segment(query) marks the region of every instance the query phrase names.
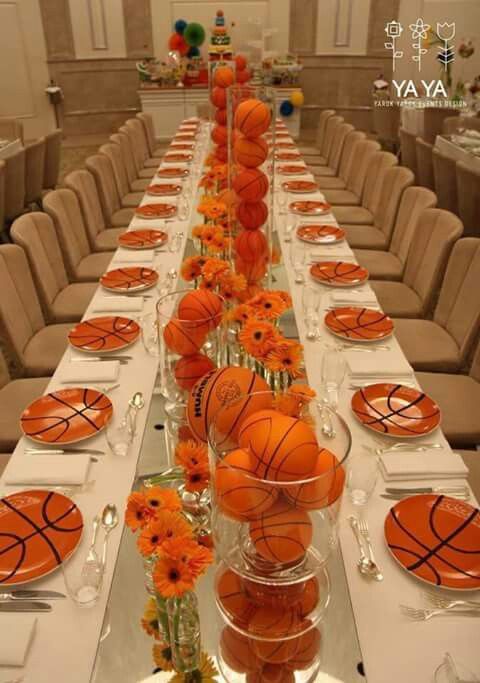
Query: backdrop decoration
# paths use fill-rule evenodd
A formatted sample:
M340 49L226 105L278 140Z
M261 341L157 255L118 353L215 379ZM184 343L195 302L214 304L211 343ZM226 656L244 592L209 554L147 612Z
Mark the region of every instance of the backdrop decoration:
M183 36L175 32L171 35L169 40L168 45L170 51L175 52L175 51L179 52L181 56L185 56L187 54L189 47L185 40Z
M294 110L294 106L289 100L285 100L281 103L280 108L280 114L284 117L289 117L293 114Z
M187 44L192 47L200 47L204 43L206 35L205 30L201 24L194 22L189 23L185 30L184 34L184 38Z
M304 104L305 100L304 95L302 91L295 91L291 94L290 98L290 102L293 106L297 108L301 108Z
M183 35L187 26L187 22L186 21L182 19L178 19L175 23L174 28L175 32L179 34L179 35Z

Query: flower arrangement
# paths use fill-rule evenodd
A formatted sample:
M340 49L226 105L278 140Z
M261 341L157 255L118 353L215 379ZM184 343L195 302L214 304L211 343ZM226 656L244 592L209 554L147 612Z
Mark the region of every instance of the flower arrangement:
M200 240L202 246L207 254L217 255L226 253L231 246L232 242L231 238L228 235L228 230L226 226L219 222L217 222L210 225L199 225L194 227L192 231L192 236L195 238Z
M188 282L197 281L200 288L208 289L217 291L226 301L231 301L240 297L247 287L247 283L244 276L233 271L227 261L215 257L193 256L184 260L181 269L181 277Z

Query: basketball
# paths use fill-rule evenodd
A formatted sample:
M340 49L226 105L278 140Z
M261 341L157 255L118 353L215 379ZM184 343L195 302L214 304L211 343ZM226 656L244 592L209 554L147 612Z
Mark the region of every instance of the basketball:
M217 464L215 472L215 489L216 499L220 509L228 516L236 520L245 521L254 519L271 507L278 497L278 492L275 488L256 479L252 472L254 461L251 455L243 449L238 449L231 452Z
M301 596L299 608L302 619L312 613L315 608L316 608L320 598L320 593L318 580L315 576L305 582L303 592Z
M269 151L268 146L264 139L260 138L251 139L241 136L235 141L234 149L235 159L239 164L249 168L255 168L263 164L267 158Z
M264 198L268 191L269 183L267 176L263 172L254 168L250 168L244 170L237 174L233 181L233 188L239 197L247 201L254 202L259 201Z
M213 81L215 86L222 88L227 88L232 85L235 81L235 76L234 72L230 67L226 66L220 66L215 69Z
M246 83L250 80L252 75L250 70L248 69L243 69L239 71L237 71L237 82L238 84L242 84Z
M206 338L206 327L185 327L183 323L177 318L173 318L166 326L163 333L163 338L166 345L169 350L181 356L186 356L194 354L198 352L200 348L204 343Z
M249 620L255 610L255 607L246 594L244 589L242 580L239 575L227 568L219 578L217 583L216 590L218 599L226 613L233 623L242 629L246 628Z
M226 446L230 443L236 444L238 431L243 421L251 414L272 405L273 398L268 385L265 380L247 368L227 367L213 371L201 379L191 390L187 406L187 420L192 431L197 439L204 442L208 441L208 430L213 420L217 415L216 432L217 445ZM246 395L254 392L266 392L256 396Z
M236 70L241 71L245 69L247 65L247 61L245 57L240 54L235 57Z
M220 108L216 110L215 115L215 120L217 124L224 126L226 126L227 122L227 109L223 108Z
M177 384L183 389L190 390L199 379L216 367L211 359L201 353L197 353L192 355L182 357L176 362L174 371Z
M240 103L235 113L234 126L247 137L251 138L255 138L266 132L271 122L271 112L267 105L258 99L249 99Z
M211 136L212 140L218 145L226 145L228 140L228 131L226 126L222 125L215 125L212 131Z
M253 650L260 659L272 663L284 663L291 659L297 652L300 638L290 637L301 628L301 622L293 609L276 609L268 607L260 607L254 613L249 622L248 628L253 637L251 641ZM277 640L263 640L259 638L267 638L272 639L277 638Z
M260 230L242 230L237 236L234 243L236 252L242 260L251 263L267 255L268 251L268 244L264 233Z
M255 457L257 461L255 473L262 478L274 481L294 481L310 477L316 463L318 451L318 444L315 435L310 427L299 419L287 416L273 410L264 410L250 416L243 422L238 435L240 447L249 450Z
M235 260L235 266L236 272L244 275L248 283L254 284L263 279L267 270L267 260L264 258L258 258L253 262L244 261L241 257L237 256Z
M271 508L261 515L259 519L250 523L250 536L257 553L266 560L273 563L289 563L294 562L302 558L312 541L312 524L307 512L297 508L293 508L282 500L275 503Z
M255 230L261 227L266 221L268 217L268 208L264 201L254 202L241 201L237 208L237 219L246 230Z
M192 440L196 440L188 425L184 424L183 424L178 427L178 440L181 441Z
M228 149L226 145L219 145L214 151L215 155L220 162L224 163L227 161L228 157Z
M298 647L296 652L286 665L289 670L305 670L313 665L320 652L321 640L321 634L318 628L312 628L299 637Z
M295 683L295 677L293 672L286 669L282 665L265 663L261 670L253 673L248 673L246 677L246 683Z
M291 504L298 507L309 510L319 509L330 505L337 500L343 491L345 480L345 471L334 454L323 448L319 450L316 465L308 477L319 477L313 481L304 484L288 486L284 488L284 495Z
M222 316L222 299L215 293L205 289L197 289L185 294L181 300L178 307L178 317L187 328L198 326L194 324L188 324L184 321L190 321L193 323L197 323L201 326L208 325L209 329L213 330L220 324Z
M255 672L260 666L260 662L257 656L252 649L250 640L231 627L225 627L221 633L220 642L220 652L224 661L229 668L238 673Z
M252 601L258 605L271 607L276 609L297 606L302 597L306 584L301 582L287 585L272 585L255 582L249 579L244 579L244 584L246 592Z
M225 109L227 104L227 95L225 89L217 86L212 89L211 94L211 101L213 105L220 109Z

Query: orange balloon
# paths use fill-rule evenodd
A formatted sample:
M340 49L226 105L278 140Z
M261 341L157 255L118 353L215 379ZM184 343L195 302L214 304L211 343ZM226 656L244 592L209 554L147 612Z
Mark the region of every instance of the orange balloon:
M254 202L261 201L268 191L269 185L269 181L266 175L261 171L255 168L247 168L236 175L233 181L233 188L239 197L247 201Z
M318 477L313 481L303 484L285 487L284 494L291 504L308 510L320 509L330 505L337 500L343 491L345 480L345 471L334 454L326 449L320 448L316 463L309 477Z
M235 239L235 249L237 254L245 261L251 263L262 257L266 256L268 251L268 244L265 236L263 232L259 230L245 230L240 232Z
M211 137L214 142L219 145L226 145L228 140L228 131L226 126L222 125L217 125L212 129Z
M276 564L290 563L302 559L311 543L313 534L311 521L307 512L290 506L282 500L279 500L257 520L250 522L250 537L258 554L266 560Z
M206 325L211 330L215 329L220 323L222 318L222 299L215 293L205 289L197 289L189 292L183 296L178 307L178 317L186 327L194 327ZM187 325L185 321L190 321Z
M220 654L227 666L234 671L238 673L244 673L256 671L261 666L260 661L252 648L250 639L244 636L234 629L228 626L223 629L220 639Z
M242 199L237 208L237 219L246 230L255 230L261 227L266 221L268 217L268 208L264 201L254 202L248 202Z
M247 627L248 622L255 610L255 606L249 599L245 591L241 577L230 569L226 569L221 575L218 580L216 588L216 592L218 599L227 615L234 624L243 629Z
M234 145L234 152L236 161L243 166L250 168L255 168L263 164L268 157L269 149L265 139L258 137L259 138L250 139L244 136L239 136Z
M215 113L215 121L220 125L226 126L227 122L227 109L223 108L224 109L217 109Z
M203 326L194 328L185 326L180 320L173 318L166 326L163 333L163 337L167 348L178 355L187 356L198 352L201 347L204 343L206 338L207 328Z
M235 112L234 124L237 129L247 137L251 138L255 138L261 135L267 131L271 122L271 113L269 107L264 103L257 99L249 99L240 103Z
M236 55L235 59L236 67L237 71L241 71L245 69L247 65L247 60L244 55L238 54L240 55Z
M214 85L223 88L227 88L232 85L235 81L235 76L234 72L230 67L226 66L220 66L215 69L214 74Z
M222 109L226 108L227 101L227 97L226 90L220 87L214 87L211 92L211 96L210 97L211 101L217 108Z
M174 371L176 382L182 389L189 390L206 374L211 371L216 367L212 360L203 354L197 353L192 355L182 357L176 362Z

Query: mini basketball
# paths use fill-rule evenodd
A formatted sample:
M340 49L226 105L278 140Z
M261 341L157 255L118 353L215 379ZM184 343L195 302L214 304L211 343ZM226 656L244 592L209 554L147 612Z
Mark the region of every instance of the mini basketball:
M295 676L293 672L287 669L282 664L276 664L264 663L264 664L260 671L257 671L253 673L248 673L246 677L246 683L295 683Z
M255 138L266 132L271 122L271 113L269 107L264 103L257 99L249 99L240 103L235 113L234 125L245 136L251 138Z
M210 98L213 105L220 109L225 109L227 102L227 95L225 89L217 86L212 89Z
M308 478L313 470L317 461L318 445L315 435L310 427L301 420L281 414L273 410L264 410L250 416L243 422L238 435L240 447L247 449L253 454L257 461L255 473L262 478L274 481L294 481Z
M235 57L236 70L241 71L245 69L247 65L247 61L245 57L240 54Z
M305 670L312 666L320 653L321 641L321 634L318 628L312 628L299 637L298 647L296 652L290 660L286 664L287 669L292 670Z
M251 70L246 68L239 71L237 71L237 82L238 84L242 84L246 83L251 79L252 75Z
M239 575L227 568L219 578L217 584L216 589L217 597L225 612L234 624L243 629L247 627L248 622L255 610L255 606L249 599L245 591L242 580Z
M228 626L223 629L220 639L220 653L224 661L229 668L238 673L246 673L256 671L261 665L259 660L252 648L250 639L244 636L234 629Z
M246 592L250 599L259 606L267 606L277 609L295 606L297 608L302 597L306 584L301 582L287 585L273 585L255 582L249 579L243 579Z
M236 162L239 164L249 168L256 168L264 163L268 156L269 150L267 144L263 138L250 139L244 136L240 136L236 141L234 145L234 153Z
M312 524L307 512L290 506L282 500L275 503L271 508L261 515L259 519L250 523L250 537L258 554L266 560L276 564L291 563L299 560L304 556L312 540Z
M191 326L184 321L190 321L201 326L207 324L210 330L214 329L220 324L222 316L222 300L215 293L205 289L197 289L185 294L179 304L178 309L178 317L184 324L186 328ZM198 325L192 324L191 327L195 327Z
M315 576L305 582L303 592L301 596L299 607L300 615L304 618L313 612L313 610L317 607L320 597L320 592L318 580Z
M215 120L217 124L224 126L226 126L227 122L227 109L223 108L219 109L217 109L215 113Z
M235 268L237 272L244 275L249 284L254 284L262 280L266 273L267 269L267 262L265 258L261 258L257 259L253 262L244 261L241 257L237 256L235 260Z
M224 163L227 161L228 157L228 149L226 145L219 145L215 150L215 155L220 162Z
M183 424L179 426L178 431L178 437L179 441L193 440L196 441L195 437L187 424Z
M201 379L191 390L187 406L187 419L190 427L196 438L207 443L209 427L216 416L215 436L218 446L227 447L227 444L236 445L238 431L243 421L254 412L272 406L273 398L268 385L266 381L247 368L227 367L213 371ZM266 392L255 396L252 392Z
M227 88L235 83L235 76L234 72L230 67L226 66L220 66L215 69L214 76L214 85L221 88Z
M234 243L236 252L242 260L250 263L266 256L268 251L268 244L264 233L260 230L242 230L237 236Z
M253 651L263 661L276 664L281 664L290 660L297 653L300 637L291 637L295 632L300 630L301 623L293 610L282 610L265 607L261 607L254 613L249 622L248 628L252 636L251 642Z
M267 176L260 170L253 168L248 168L237 174L233 181L233 188L239 197L247 201L254 202L259 201L264 198L268 191L269 183Z
M288 501L293 505L308 510L319 509L330 505L337 500L343 491L345 480L345 471L334 454L323 448L319 450L316 464L309 477L317 477L312 481L304 484L288 486L284 488L284 494Z
M218 145L226 145L228 140L228 131L226 125L215 125L212 131L211 136L212 140Z
M166 326L163 333L164 342L169 350L182 356L187 356L197 353L205 341L207 331L205 327L186 327L179 319L173 318Z
M252 202L248 202L244 200L240 202L237 208L237 219L246 230L255 230L264 225L268 217L268 208L264 201Z
M197 353L192 355L182 357L176 362L174 371L177 384L183 389L189 391L199 379L216 367L212 360L203 354Z
M220 508L227 516L240 521L245 521L254 519L271 507L278 497L278 491L273 487L258 480L252 472L254 461L251 455L243 449L238 449L231 452L217 464L215 471L215 492L217 502Z

